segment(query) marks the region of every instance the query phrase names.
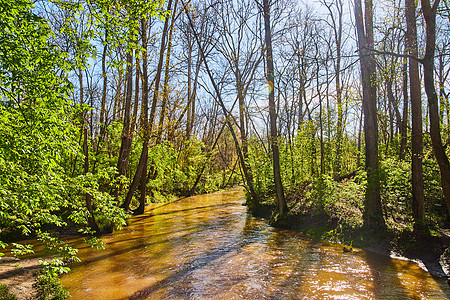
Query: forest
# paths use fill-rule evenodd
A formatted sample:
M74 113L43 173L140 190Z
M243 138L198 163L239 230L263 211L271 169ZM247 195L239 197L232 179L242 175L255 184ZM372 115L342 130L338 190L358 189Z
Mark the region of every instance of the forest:
M45 269L50 279L68 271L67 261L77 261L77 250L58 237L78 233L93 247L102 248L101 234L124 228L130 216L143 214L148 204L172 201L180 197L209 193L238 185L244 185L247 206L253 214L267 217L273 225L307 231L322 238L341 242L362 241L372 233L401 247L420 244L425 238L445 236L450 224L450 101L450 3L446 0L397 1L341 0L294 1L290 0L148 0L0 0L0 250L17 256L33 252L32 246L18 242L31 236L58 255Z

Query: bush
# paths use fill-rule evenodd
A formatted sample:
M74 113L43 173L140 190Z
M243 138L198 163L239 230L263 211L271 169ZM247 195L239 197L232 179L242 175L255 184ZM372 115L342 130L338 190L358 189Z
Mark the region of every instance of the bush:
M9 291L9 287L4 284L1 284L0 282L0 300L17 300L17 297Z
M360 180L344 180L341 182L334 181L329 175L322 175L317 179L315 187L308 196L308 198L312 198L317 200L313 204L317 213L323 212L331 219L337 221L338 224L344 228L353 229L360 228L363 224L362 212L365 187L364 182L357 182Z
M386 222L389 227L397 226L401 224L405 225L410 224L413 222L411 215L412 209L411 178L411 163L407 161L403 161L392 157L381 161L380 164L382 172L382 177L381 191L380 191L383 210Z
M60 281L58 276L47 274L42 274L38 276L35 286L37 290L37 299L42 300L60 300L69 298L69 294L67 290L63 287Z
M42 300L61 300L66 299L70 296L68 292L62 285L59 279L60 275L69 271L69 268L64 266L63 260L58 259L54 259L50 262L41 261L41 264L45 266L40 273L34 285L37 291L37 299Z

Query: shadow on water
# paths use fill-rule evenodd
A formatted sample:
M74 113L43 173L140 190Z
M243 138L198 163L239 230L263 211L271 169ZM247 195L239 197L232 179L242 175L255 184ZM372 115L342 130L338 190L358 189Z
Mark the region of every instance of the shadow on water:
M377 299L411 299L407 292L404 288L397 275L397 271L392 259L388 256L383 255L368 251L364 253L364 258L368 265L370 269L373 281L373 286L372 291Z
M283 299L300 297L303 295L291 290L294 288L301 291L303 284L303 277L311 267L312 264L316 263L320 263L320 256L318 260L313 257L316 253L315 254L313 250L317 247L318 242L312 240L307 242L305 247L299 249L298 255L302 258L297 260L291 267L291 272L278 284L278 288L270 295L269 294L268 299ZM285 249L287 245L284 239L284 236L280 234L276 234L273 242L276 248ZM285 257L278 257L278 263L287 263L283 261Z
M145 238L143 237L132 239L135 243L131 246L125 248L123 247L118 248L118 250L113 250L115 244L120 242L113 243L108 246L108 250L111 249L111 253L108 253L103 255L88 259L84 259L80 265L76 266L84 266L103 260L108 259L112 259L113 257L128 253L134 250L138 250L150 246L173 243L178 240L182 240L193 233L188 233L171 240L164 240L153 242L145 242Z
M183 244L193 240L192 236L198 235L202 232L207 231L212 229L211 223L202 223L188 228L184 227L177 231L173 230L170 231L171 234L178 232L190 231L188 233L167 239L168 233L154 234L153 231L149 237L145 233L144 224L140 224L140 236L133 238L119 240L109 244L107 248L110 252L96 257L84 259L82 263L78 266L83 266L107 259L111 259L116 256L126 254L135 250L143 249L147 247L166 244L168 249L172 245ZM232 218L218 217L214 221L215 227L227 227L235 220ZM124 247L116 244L121 244L123 243L129 244L132 243L132 245L128 247ZM159 241L155 241L156 238L162 238ZM165 252L161 251L161 255Z
M129 297L123 299L145 299L155 292L184 278L193 272L204 267L226 255L240 250L244 247L261 239L260 233L256 231L243 231L242 235L237 237L234 241L224 243L214 248L209 250L205 253L199 255L190 260L179 267L179 270L163 279L136 292ZM247 278L247 276L243 276L241 280Z
M172 210L164 212L153 212L153 214L149 214L141 216L138 216L134 217L134 221L136 220L140 221L143 219L147 219L150 217L157 216L161 216L173 214L178 214L182 213L184 217L188 214L185 213L190 211L194 212L191 214L198 213L198 211L205 211L216 208L223 208L235 206L237 205L234 203L222 203L220 204L216 204L212 205L195 207L176 210Z
M342 246L311 240L297 233L272 228L262 219L252 217L246 213L247 208L242 206L242 192L236 192L186 198L163 206L142 217L133 217L128 228L105 237L106 249L100 252L85 249L80 253L83 262L75 267L73 271L61 279L76 299L84 297L91 299L228 299L232 298L251 299L408 299L416 297L427 299L442 299L446 291L435 284L427 273L391 259L368 252L342 253ZM415 287L416 283L425 287ZM413 293L408 289L419 290Z

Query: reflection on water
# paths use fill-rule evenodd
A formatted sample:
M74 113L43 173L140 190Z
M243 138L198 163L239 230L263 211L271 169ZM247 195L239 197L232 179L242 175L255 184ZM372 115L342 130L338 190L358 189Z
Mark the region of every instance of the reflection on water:
M341 246L311 240L297 233L271 228L264 220L248 216L241 188L228 191L183 199L173 203L156 206L145 215L132 218L127 228L102 238L107 249L99 251L82 246L79 253L83 262L74 266L72 272L62 278L62 282L69 290L74 299L446 299L450 291L444 280L434 279L414 263L398 260L368 252L343 253Z

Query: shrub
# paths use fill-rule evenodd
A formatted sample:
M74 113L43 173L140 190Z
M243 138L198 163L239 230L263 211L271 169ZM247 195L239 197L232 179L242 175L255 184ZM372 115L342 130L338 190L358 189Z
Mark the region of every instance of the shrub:
M9 291L9 287L4 284L0 283L0 300L17 300L17 297Z
M315 187L308 196L317 199L314 204L317 213L323 212L331 219L337 221L338 224L345 228L357 229L363 225L362 213L365 185L364 184L355 180L344 180L341 182L334 181L329 175L320 175L317 180Z
M37 299L42 300L60 300L69 298L69 294L67 290L63 287L60 281L58 276L51 275L47 274L42 274L38 276L35 286L37 290Z
M64 266L64 262L59 259L54 259L50 262L41 261L40 263L45 266L40 273L34 285L37 291L37 299L42 300L61 300L66 299L70 296L68 292L62 285L59 279L60 275L69 271L69 268Z

